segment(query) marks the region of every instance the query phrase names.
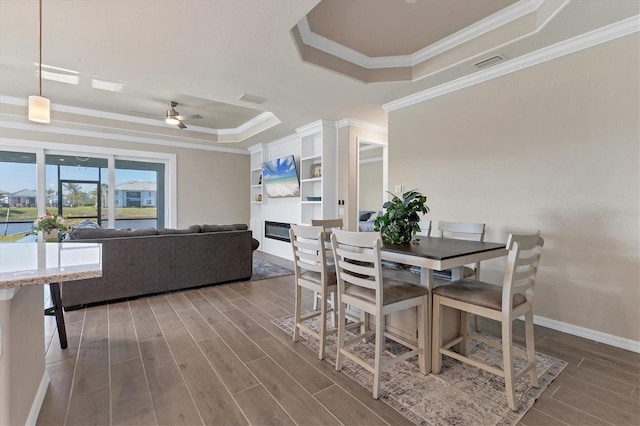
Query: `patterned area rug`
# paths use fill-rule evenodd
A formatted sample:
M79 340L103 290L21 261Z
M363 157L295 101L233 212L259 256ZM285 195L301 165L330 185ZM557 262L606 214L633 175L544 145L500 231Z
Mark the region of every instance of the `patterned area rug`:
M290 269L280 266L259 258L253 257L253 272L251 280L254 281L283 276L289 275L293 275L294 271Z
M383 370L381 377L381 399L416 425L515 425L531 407L535 401L566 366L566 362L537 352L537 370L540 386L539 390L530 386L526 375L516 384L516 397L519 410L513 413L507 406L503 379L485 371L444 356L442 372L438 375L430 374L426 376L421 374L417 365L417 356ZM496 366L502 367L501 352L492 347L472 340L470 346L470 356ZM345 374L370 391L372 390L373 374L345 358L342 370ZM336 335L327 336L325 360L335 365L336 343ZM355 345L360 356L366 358L373 364L374 346L372 342ZM292 335L293 331L293 316L288 316L271 321L277 326ZM301 342L314 352L318 352L318 341L305 333L301 333ZM387 358L401 347L388 339L385 354ZM317 331L317 317L307 323ZM524 360L518 359L517 369L524 365Z

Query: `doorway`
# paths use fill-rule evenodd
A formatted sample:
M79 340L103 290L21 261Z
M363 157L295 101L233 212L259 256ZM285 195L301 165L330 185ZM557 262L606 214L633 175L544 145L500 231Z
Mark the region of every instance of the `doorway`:
M383 205L387 200L387 178L388 174L387 165L387 144L383 142L362 139L358 138L357 179L357 205L358 205L356 222L358 222L358 231L373 231L374 221L377 216L383 209Z

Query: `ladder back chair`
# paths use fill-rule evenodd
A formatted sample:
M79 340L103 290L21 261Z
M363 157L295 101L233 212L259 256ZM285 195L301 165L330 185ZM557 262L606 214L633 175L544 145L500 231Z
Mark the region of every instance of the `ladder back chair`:
M337 219L311 219L311 226L322 226L324 229L326 241L325 245L327 253L327 261L330 265L334 263L333 253L332 253L330 237L334 229L342 229L343 225L343 221L342 217ZM320 294L314 293L313 309L316 310L318 309L318 305L320 298Z
M360 326L360 335L347 337L345 321L340 320L338 327L338 349L335 369L340 371L345 357L373 373L373 398L378 399L380 391L380 377L382 369L418 354L420 370L425 375L427 371L426 361L428 316L429 312L428 300L428 288L413 284L383 278L380 251L382 243L379 232L353 232L337 230L331 236L336 264L338 283L338 318L344 318L345 306L349 305L360 310L363 316L367 314L375 316L375 329L367 330L365 326ZM414 345L385 332L385 315L414 307L418 307L418 346ZM375 353L373 365L360 358L353 352L348 350L348 346L358 343L375 334ZM385 336L409 348L405 353L384 361L382 357L385 341Z
M447 238L483 242L485 233L485 223L470 223L458 222L440 221L438 225L438 235L442 238ZM461 269L460 278L474 277L476 279L480 279L480 262L476 262L473 268L466 266ZM434 276L443 279L451 279L452 275L452 270L446 270L444 271L434 271Z
M324 358L327 329L327 313L333 313L333 324L336 324L335 299L337 288L336 275L334 267L329 267L327 263L325 245L326 239L324 228L320 226L304 226L292 225L289 232L294 256L295 303L294 314L295 320L293 338L293 342L298 341L301 330L319 339L319 360ZM302 294L302 287L314 291L314 300L321 300L319 312L315 306L313 312L302 316L301 310ZM318 332L309 327L305 322L319 316L320 323ZM327 307L330 298L334 307ZM330 332L336 332L335 328Z
M531 384L535 387L539 386L537 377L534 342L533 303L535 279L544 242L539 231L531 234L511 234L508 239L507 246L509 253L502 287L477 280L467 278L433 289L433 325L432 370L436 375L440 372L443 354L487 371L504 378L508 407L515 412L517 408L514 385L524 374L529 373ZM466 317L467 312L501 322L502 338L500 344L475 333L469 333ZM503 350L503 369L488 365L467 356L470 338ZM513 363L513 355L517 350L513 347L512 322L522 315L525 317L525 330L526 354L516 353L528 362L523 368L516 372ZM442 339L443 325L441 320L444 306L461 311L460 335L448 342L443 343ZM449 348L460 343L460 353L454 352Z

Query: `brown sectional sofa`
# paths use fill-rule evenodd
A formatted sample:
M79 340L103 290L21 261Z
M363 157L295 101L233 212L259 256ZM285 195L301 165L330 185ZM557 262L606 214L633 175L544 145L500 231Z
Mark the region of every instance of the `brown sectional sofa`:
M102 302L220 283L250 279L252 275L252 256L259 243L245 225L195 225L186 229L146 229L134 230L96 229L74 229L69 233L67 242L101 242L103 277L68 282L61 285L62 304L67 310L93 303Z

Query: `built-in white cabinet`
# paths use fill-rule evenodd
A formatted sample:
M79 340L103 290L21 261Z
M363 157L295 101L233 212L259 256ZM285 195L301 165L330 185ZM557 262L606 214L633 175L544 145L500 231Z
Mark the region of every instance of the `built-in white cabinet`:
M249 148L251 159L250 181L251 185L250 195L251 199L250 228L257 239L261 242L260 249L271 254L289 258L291 250L290 244L268 238L264 234L264 221L300 224L311 224L311 219L326 219L337 218L337 130L334 122L321 120L297 129L294 135L266 144L255 145ZM300 185L300 197L269 198L262 181L262 171L261 166L263 162L294 154Z

